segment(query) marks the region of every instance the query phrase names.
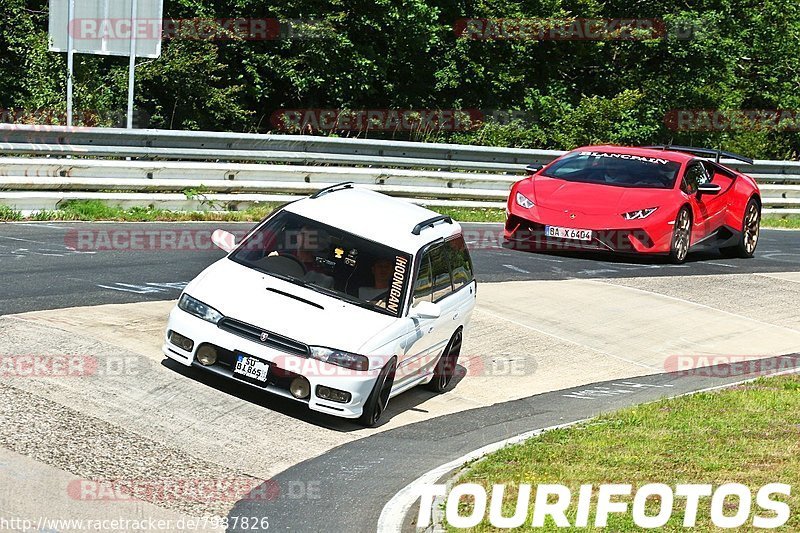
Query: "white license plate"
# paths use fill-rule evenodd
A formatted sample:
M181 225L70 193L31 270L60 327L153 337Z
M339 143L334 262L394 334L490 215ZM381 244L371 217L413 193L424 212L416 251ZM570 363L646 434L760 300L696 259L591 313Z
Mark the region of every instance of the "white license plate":
M584 241L592 241L592 231L585 229L578 229L550 226L545 226L545 232L546 236L556 238L570 239Z
M269 369L269 365L257 359L241 355L238 355L234 369L234 373L256 380L263 383L266 383Z

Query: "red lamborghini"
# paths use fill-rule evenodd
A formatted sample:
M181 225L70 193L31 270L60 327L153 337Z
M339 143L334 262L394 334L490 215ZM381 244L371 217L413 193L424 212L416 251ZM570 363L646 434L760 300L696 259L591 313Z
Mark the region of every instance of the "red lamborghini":
M690 250L711 247L736 257L752 257L758 241L761 217L761 201L758 186L752 178L720 164L720 157L732 158L752 164L752 160L735 154L713 150L674 146L637 148L613 146L589 146L571 151L542 168L528 167L530 175L512 186L508 202L504 238L505 247L521 250L589 250L624 253L668 255L675 264L684 262Z

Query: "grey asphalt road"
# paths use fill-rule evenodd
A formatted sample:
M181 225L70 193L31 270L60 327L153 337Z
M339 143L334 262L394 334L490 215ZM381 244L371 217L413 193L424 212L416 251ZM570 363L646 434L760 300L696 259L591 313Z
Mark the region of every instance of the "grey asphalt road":
M315 458L295 465L269 481L282 489L279 496L269 501L244 498L229 512L230 524L237 518L255 516L269 518L270 530L301 532L336 531L374 531L383 506L406 485L432 469L482 447L530 431L581 420L637 404L737 382L749 377L731 371L730 365L697 370L693 375L674 373L611 381L538 395L518 400L452 414L401 427L343 445ZM797 365L798 354L776 358L775 367ZM313 491L297 489L313 486ZM246 531L232 528L228 531Z
M482 446L528 431L581 419L637 403L739 380L743 377L721 372L721 377L688 376L664 374L588 385L456 413L393 429L337 447L320 456L288 468L271 481L281 487L280 497L270 501L244 499L233 508L230 517L256 516L269 518L271 530L312 531L373 531L383 505L399 490L422 473ZM182 287L205 267L224 255L210 245L210 232L221 224L132 224L44 223L40 224L0 224L0 314L104 304L167 300L177 297ZM640 278L799 271L800 263L800 232L764 230L757 257L750 260L725 259L714 253L694 254L686 265L674 266L658 260L636 260L595 255L536 254L506 250L499 246L500 225L465 225L479 281L587 279L608 278ZM243 233L251 226L247 224L223 224L226 230Z
M31 311L113 303L165 300L177 297L182 287L208 265L224 255L210 244L210 233L219 226L233 232L245 233L251 224L193 223L170 224L102 223L25 223L0 225L0 315ZM596 255L516 252L504 249L499 245L501 225L464 224L479 281L501 281L543 279L646 277L793 271L800 267L800 231L764 230L756 257L749 260L723 258L717 253L700 252L692 255L686 265L675 266L658 259L637 259Z

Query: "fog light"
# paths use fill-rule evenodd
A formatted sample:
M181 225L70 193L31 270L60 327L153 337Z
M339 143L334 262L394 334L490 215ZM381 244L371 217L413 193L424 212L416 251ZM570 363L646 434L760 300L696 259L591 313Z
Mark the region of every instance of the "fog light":
M195 343L190 339L171 330L169 334L169 339L172 344L179 347L187 352L191 352Z
M318 398L340 403L349 403L352 397L351 393L327 387L319 385L316 389L316 394Z
M205 345L201 346L198 350L196 358L201 364L205 366L209 366L214 365L217 361L218 356L216 348L210 345Z
M302 377L297 377L290 383L290 391L292 395L296 398L301 399L307 398L310 394L310 384L306 378Z

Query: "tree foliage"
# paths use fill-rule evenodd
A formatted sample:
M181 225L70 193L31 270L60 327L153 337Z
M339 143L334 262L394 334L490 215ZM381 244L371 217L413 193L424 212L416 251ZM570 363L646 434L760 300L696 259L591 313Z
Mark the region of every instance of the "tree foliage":
M276 109L290 108L518 110L524 118L506 123L488 122L467 132L334 132L343 135L375 136L541 148L570 148L589 143L641 144L666 142L724 147L758 157L796 157L800 149L800 135L792 130L751 127L722 131L675 131L665 119L672 109L771 109L800 111L800 5L794 0L690 0L678 3L661 0L339 0L286 0L277 4L255 0L165 0L165 18L267 18L321 22L313 34L266 40L176 38L164 41L161 58L137 61L136 103L152 127L264 132L273 129L269 118ZM0 12L8 22L0 28L0 108L24 110L63 110L66 79L65 56L47 51L47 0L0 0ZM471 40L457 37L453 23L464 17L511 18L649 18L662 20L668 31L655 37L621 40ZM75 108L96 110L106 117L120 117L126 106L127 62L124 58L76 55Z

